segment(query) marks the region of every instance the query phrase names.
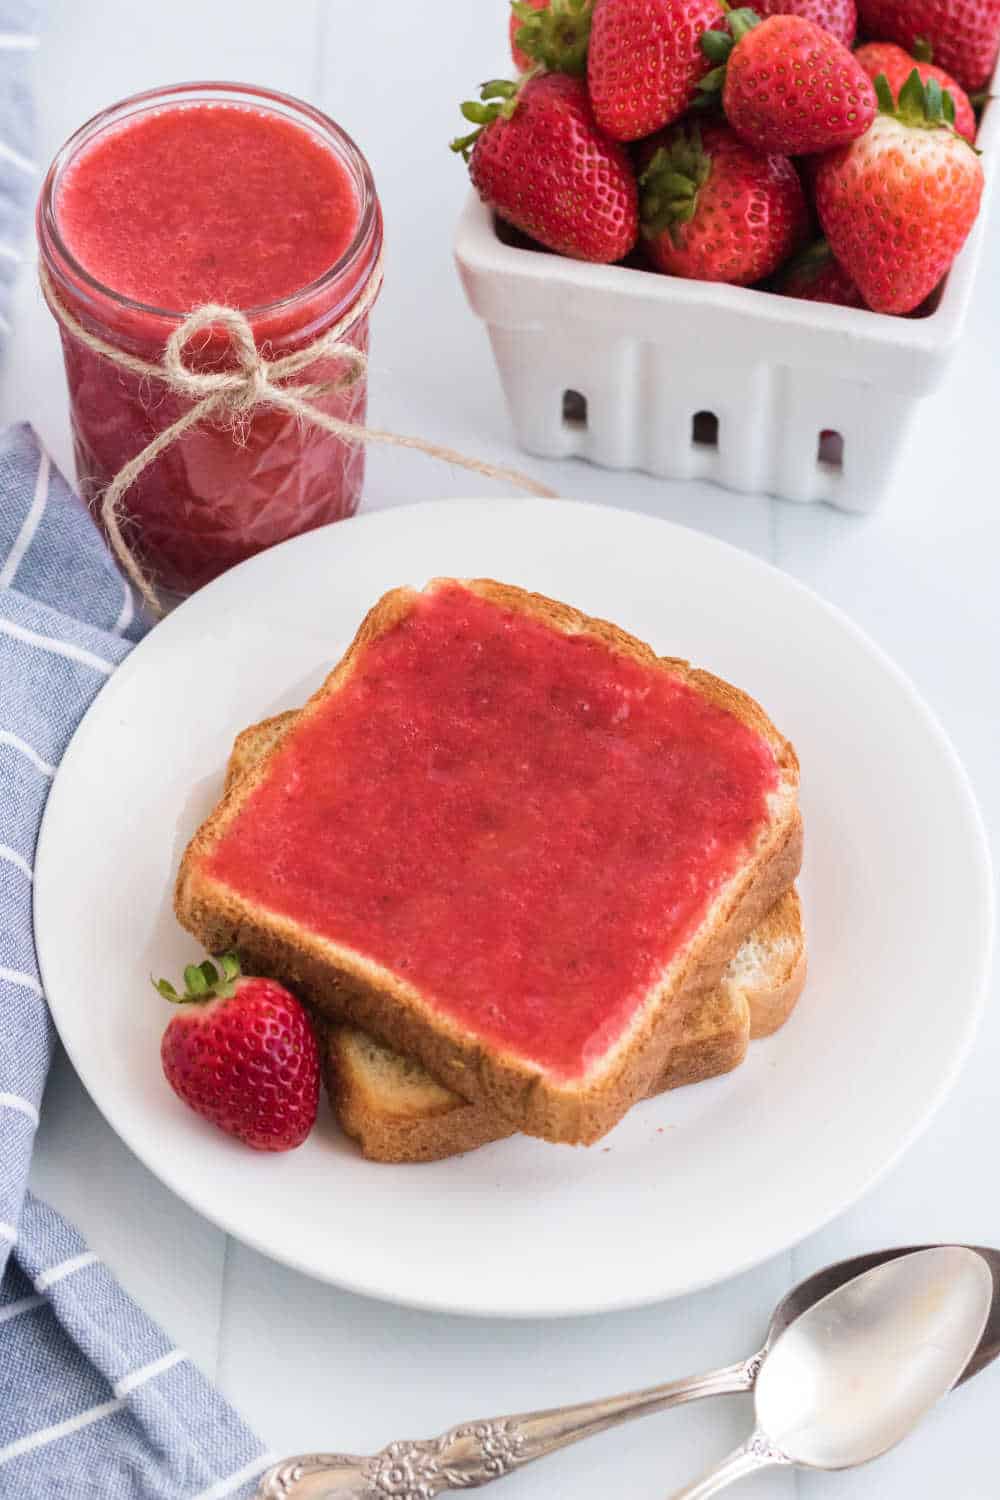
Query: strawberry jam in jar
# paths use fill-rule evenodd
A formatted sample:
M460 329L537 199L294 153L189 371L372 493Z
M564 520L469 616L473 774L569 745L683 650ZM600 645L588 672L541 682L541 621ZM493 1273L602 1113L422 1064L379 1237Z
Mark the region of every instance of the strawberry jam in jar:
M347 319L339 340L366 354L368 339L367 305L380 261L383 221L370 170L355 144L331 119L301 101L251 86L212 83L182 85L135 95L88 121L61 149L47 175L36 214L40 253L53 298L85 331L124 355L158 365L172 334L197 307L218 303L245 313L259 352L270 361L301 350ZM160 588L183 596L231 566L281 540L355 513L363 486L364 449L273 405L257 404L234 420L216 413L176 437L127 489L121 502L122 530L129 546ZM60 323L79 482L91 507L122 468L192 407L192 401L154 377L122 368ZM280 383L326 386L310 402L341 422L364 423L367 382L354 361L328 353ZM229 333L211 326L194 336L184 351L184 365L199 372L237 369Z

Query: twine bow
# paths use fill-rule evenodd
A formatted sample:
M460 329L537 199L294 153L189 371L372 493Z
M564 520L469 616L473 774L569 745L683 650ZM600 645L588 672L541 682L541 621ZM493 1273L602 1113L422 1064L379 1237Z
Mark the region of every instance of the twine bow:
M155 459L188 431L211 419L228 424L237 445L245 441L247 421L256 407L276 407L347 442L376 443L415 450L494 480L509 481L519 489L551 499L556 492L516 470L489 464L435 443L337 419L312 404L318 399L355 383L367 372L367 357L343 337L368 312L382 285L382 260L380 256L364 289L348 313L313 344L270 361L258 349L249 319L237 309L210 303L196 309L171 332L160 363L146 361L122 351L85 329L58 297L44 265L39 270L42 293L56 320L86 347L124 370L163 383L172 393L191 402L190 409L161 432L114 476L100 498L100 517L113 550L127 576L155 615L164 613L152 579L135 556L123 534L121 501L129 488ZM185 350L196 336L212 330L226 333L235 364L230 370L197 370L185 362ZM333 379L308 382L283 383L318 362L329 359L341 360L347 367Z

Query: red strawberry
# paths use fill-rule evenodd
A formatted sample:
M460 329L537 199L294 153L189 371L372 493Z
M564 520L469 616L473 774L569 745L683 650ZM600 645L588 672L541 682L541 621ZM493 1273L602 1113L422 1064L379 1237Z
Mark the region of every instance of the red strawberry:
M284 986L272 980L242 976L236 955L228 954L220 960L221 971L210 961L185 969L185 992L181 996L167 980L157 981L156 988L165 998L184 1007L168 1024L161 1042L161 1061L166 1078L178 1096L200 1115L257 1150L282 1151L300 1146L316 1121L319 1091L319 1059L315 1037L303 1006Z
M977 92L986 86L993 71L1000 43L1000 0L859 0L859 11L863 28L869 36L896 43L911 53L919 52L944 68L969 92Z
M722 25L724 7L719 0L597 0L593 13L588 63L588 84L596 121L616 141L637 141L679 118L695 100L699 83L710 67L698 44L704 30Z
M785 156L758 154L723 123L706 123L703 127L679 125L643 145L641 156L649 161L640 177L642 222L646 255L657 269L675 276L747 286L771 274L803 242L809 217L802 188L794 165Z
M857 0L754 0L753 9L763 18L778 14L796 15L812 21L830 32L845 46L852 47L857 31Z
M462 105L465 116L480 128L451 144L469 160L470 178L480 195L502 218L552 250L578 259L607 263L622 259L634 245L638 232L637 184L629 157L621 145L606 138L595 123L584 81L561 73L545 73L516 85L500 81L486 84L481 92L484 102Z
M964 243L978 214L983 187L983 171L977 152L946 123L940 86L934 78L924 85L915 70L894 101L884 77L877 80L881 112L864 137L822 159L816 177L816 202L819 218L833 252L857 284L867 304L877 312L906 313L916 308L944 277Z
M859 47L855 54L857 60L873 80L881 73L885 75L894 96L898 96L899 91L915 68L924 82L929 78L935 78L941 86L951 94L956 110L955 129L971 143L976 140L977 122L972 104L964 90L945 70L932 63L915 59L895 44L872 42Z
M820 239L812 244L783 269L774 284L774 289L783 295L799 299L857 308L866 306L858 288L834 256L826 240Z
M513 0L511 7L510 30L511 51L515 65L523 74L539 64L552 71L560 71L579 76L585 75L591 18L592 0Z
M701 39L704 52L717 66L701 86L705 92L722 85L724 111L734 129L757 149L795 155L829 150L863 135L878 111L873 84L848 50L825 29L799 16L774 15L761 22L753 10L740 9L729 15L730 35L712 30Z

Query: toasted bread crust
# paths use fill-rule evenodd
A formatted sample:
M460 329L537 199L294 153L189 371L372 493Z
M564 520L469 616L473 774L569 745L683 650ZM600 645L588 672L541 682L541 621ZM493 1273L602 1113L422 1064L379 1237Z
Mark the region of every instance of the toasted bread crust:
M343 1131L359 1144L365 1157L376 1162L403 1164L437 1161L467 1152L516 1133L513 1126L488 1110L462 1100L445 1090L442 1105L422 1109L420 1114L397 1115L386 1109L384 1100L373 1090L357 1055L357 1033L350 1027L336 1025L329 1027L325 1044L321 1043L324 1082L331 1106Z
M298 710L289 710L263 720L245 729L236 737L225 769L224 794L228 793L242 777L261 761L262 757L277 745L284 734L298 718Z
M751 698L717 679L673 659L660 663L769 741L778 765L782 795L752 854L719 894L695 937L676 956L620 1038L585 1076L570 1080L552 1079L539 1066L501 1048L487 1044L450 1017L437 1012L427 998L378 965L275 914L261 910L206 874L202 863L280 752L281 735L263 760L234 785L188 845L178 876L174 904L179 921L212 952L235 946L260 972L282 975L323 1014L352 1021L398 1051L419 1059L434 1077L470 1101L487 1107L518 1129L554 1141L589 1144L607 1132L662 1074L687 1009L680 1001L703 965L723 962L739 944L731 925L745 911L765 913L788 883L788 872L801 855L801 823L797 803L798 765L794 750ZM503 607L522 611L565 633L591 635L614 651L648 665L658 663L653 649L606 621L591 619L569 606L487 579L462 585ZM363 649L403 618L418 595L400 588L384 596L366 616L344 657L300 712L309 717L346 680ZM746 917L743 932L756 925Z
M772 975L767 985L755 987L747 991L750 1002L750 1040L762 1039L772 1035L788 1021L803 991L807 977L807 949L798 892L793 888L767 915L755 930L755 935L771 955L782 952L781 971ZM738 985L742 981L736 976L731 982ZM777 957L771 957L772 965L778 962Z

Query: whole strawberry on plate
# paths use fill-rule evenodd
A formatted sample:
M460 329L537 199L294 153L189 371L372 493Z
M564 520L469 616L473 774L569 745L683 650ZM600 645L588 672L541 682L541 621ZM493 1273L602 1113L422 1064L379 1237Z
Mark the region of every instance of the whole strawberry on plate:
M585 75L591 22L592 0L511 0L510 37L512 57L518 70L523 73L540 65L551 71L559 71L579 76Z
M871 81L850 52L828 30L800 16L778 14L761 21L754 9L742 8L730 12L728 32L710 29L701 39L702 49L715 66L699 86L705 94L721 88L724 113L735 131L760 150L796 155L827 151L863 135L877 113L877 98Z
M835 256L857 284L866 303L875 311L904 314L917 308L942 279L963 246L977 216L983 189L983 169L976 151L953 129L954 106L934 78L924 83L915 69L895 100L884 76L876 80L881 111L865 137L821 159L816 176L816 205L821 224Z
M302 1004L282 985L273 980L242 975L236 955L226 954L217 965L210 961L185 968L185 990L181 994L164 978L154 984L159 994L181 1008L168 1024L160 1044L163 1071L174 1092L198 1114L255 1149L276 1152L295 1148L305 1140L317 1118L320 1076L317 1042Z
M859 13L865 32L872 37L897 43L908 52L928 56L939 66L945 69L969 92L977 92L986 86L993 71L1000 43L1000 0L859 0Z
M710 67L698 44L704 30L722 25L725 6L718 0L597 0L593 11L588 61L588 84L595 117L600 127L614 139L627 142L641 139L680 118L696 99L700 82Z
M463 104L463 115L478 128L453 142L452 149L466 157L473 186L500 217L551 250L582 260L607 264L622 259L634 245L638 234L638 192L633 167L624 147L606 137L595 122L584 80L561 73L543 73L516 84L501 80L484 84L480 101Z
M834 256L827 241L819 238L784 266L773 284L773 289L782 295L797 299L863 309L866 305L856 284Z
M856 59L874 81L880 73L885 75L892 92L896 97L915 67L924 82L933 77L951 95L955 108L955 130L971 142L976 141L977 123L972 104L967 94L950 74L936 64L914 58L894 43L872 42L860 46L855 53Z
M703 124L678 125L643 145L642 158L647 163L640 175L641 218L645 255L656 268L671 275L747 286L769 275L801 245L807 231L808 212L799 176L787 157L756 152L723 123L707 122Z
M856 35L858 15L856 0L755 0L754 9L763 17L779 14L796 15L812 21L829 31L846 47L852 46Z

